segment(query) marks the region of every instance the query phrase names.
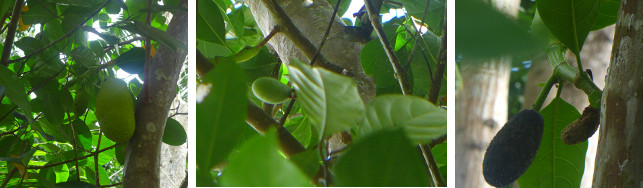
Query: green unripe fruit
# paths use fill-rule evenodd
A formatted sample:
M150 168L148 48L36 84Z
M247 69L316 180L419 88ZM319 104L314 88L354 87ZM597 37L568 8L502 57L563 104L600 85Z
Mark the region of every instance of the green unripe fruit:
M533 110L522 110L513 117L499 130L490 143L485 153L483 161L483 174L486 182L495 187L502 187L510 184L519 178L528 168L535 157L541 141L544 128L544 121L541 115L537 112Z
M252 85L252 90L256 97L265 102L273 104L277 104L282 103L288 99L291 96L292 90L290 87L282 83L276 79L269 77L263 77L255 80Z
M133 100L126 83L122 80L114 78L110 78L101 85L96 100L96 111L95 113L101 129L105 136L111 140L118 143L128 141L133 135L135 128L135 124Z

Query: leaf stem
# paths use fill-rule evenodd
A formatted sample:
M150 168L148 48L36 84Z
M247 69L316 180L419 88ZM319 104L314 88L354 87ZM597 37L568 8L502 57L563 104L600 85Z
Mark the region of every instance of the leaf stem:
M543 104L549 93L553 85L558 82L558 79L553 75L549 77L549 78L542 89L541 90L533 106L532 107L533 110L538 111L542 108Z

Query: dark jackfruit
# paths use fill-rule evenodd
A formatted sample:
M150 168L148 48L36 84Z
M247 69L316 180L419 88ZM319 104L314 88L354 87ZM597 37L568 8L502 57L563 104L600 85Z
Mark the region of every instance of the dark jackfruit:
M519 112L506 123L494 137L487 148L483 161L483 174L486 181L492 186L501 187L510 184L519 178L528 168L535 157L541 142L544 126L544 121L541 115L537 111L527 109Z
M571 123L562 131L561 136L562 141L566 144L571 145L577 144L585 141L594 134L597 130L599 124L600 118L600 109L591 106L587 106L584 110L582 114L578 119Z

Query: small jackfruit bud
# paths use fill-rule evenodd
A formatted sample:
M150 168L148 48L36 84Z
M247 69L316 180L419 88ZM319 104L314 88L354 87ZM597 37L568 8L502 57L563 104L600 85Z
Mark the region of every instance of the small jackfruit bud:
M597 130L600 120L600 109L591 106L587 106L584 110L582 114L578 119L571 123L562 131L561 136L562 141L566 144L571 145L577 144L585 141L594 134Z

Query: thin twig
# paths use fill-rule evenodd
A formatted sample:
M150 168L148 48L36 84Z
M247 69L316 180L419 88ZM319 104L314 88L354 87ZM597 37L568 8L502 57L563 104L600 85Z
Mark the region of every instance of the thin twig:
M438 54L438 58L436 62L436 72L430 86L429 92L427 96L428 100L433 103L437 105L437 101L440 91L442 83L443 77L446 67L446 63L447 57L446 59L447 37L447 33L446 18L447 12L445 9L443 26L442 30L441 43L440 50Z
M94 154L97 152L93 152L89 154L81 157L79 157L72 159L56 163L52 163L47 165L39 166L30 166L26 168L28 169L42 169L60 165L76 161L81 160L94 156ZM97 151L99 153L101 153L114 148L123 143L118 143L113 145Z
M420 150L422 151L426 164L427 162L429 172L430 172L433 178L432 178L435 183L438 187L446 187L446 185L443 178L440 173L432 153L430 148L429 148L427 144L419 144Z
M409 81L406 73L403 69L389 41L385 34L381 24L379 20L379 12L375 12L374 8L372 4L373 0L366 0L365 3L366 8L369 15L369 18L377 34L388 57L390 61L394 71L395 76L399 83L403 95L411 94L410 81Z

